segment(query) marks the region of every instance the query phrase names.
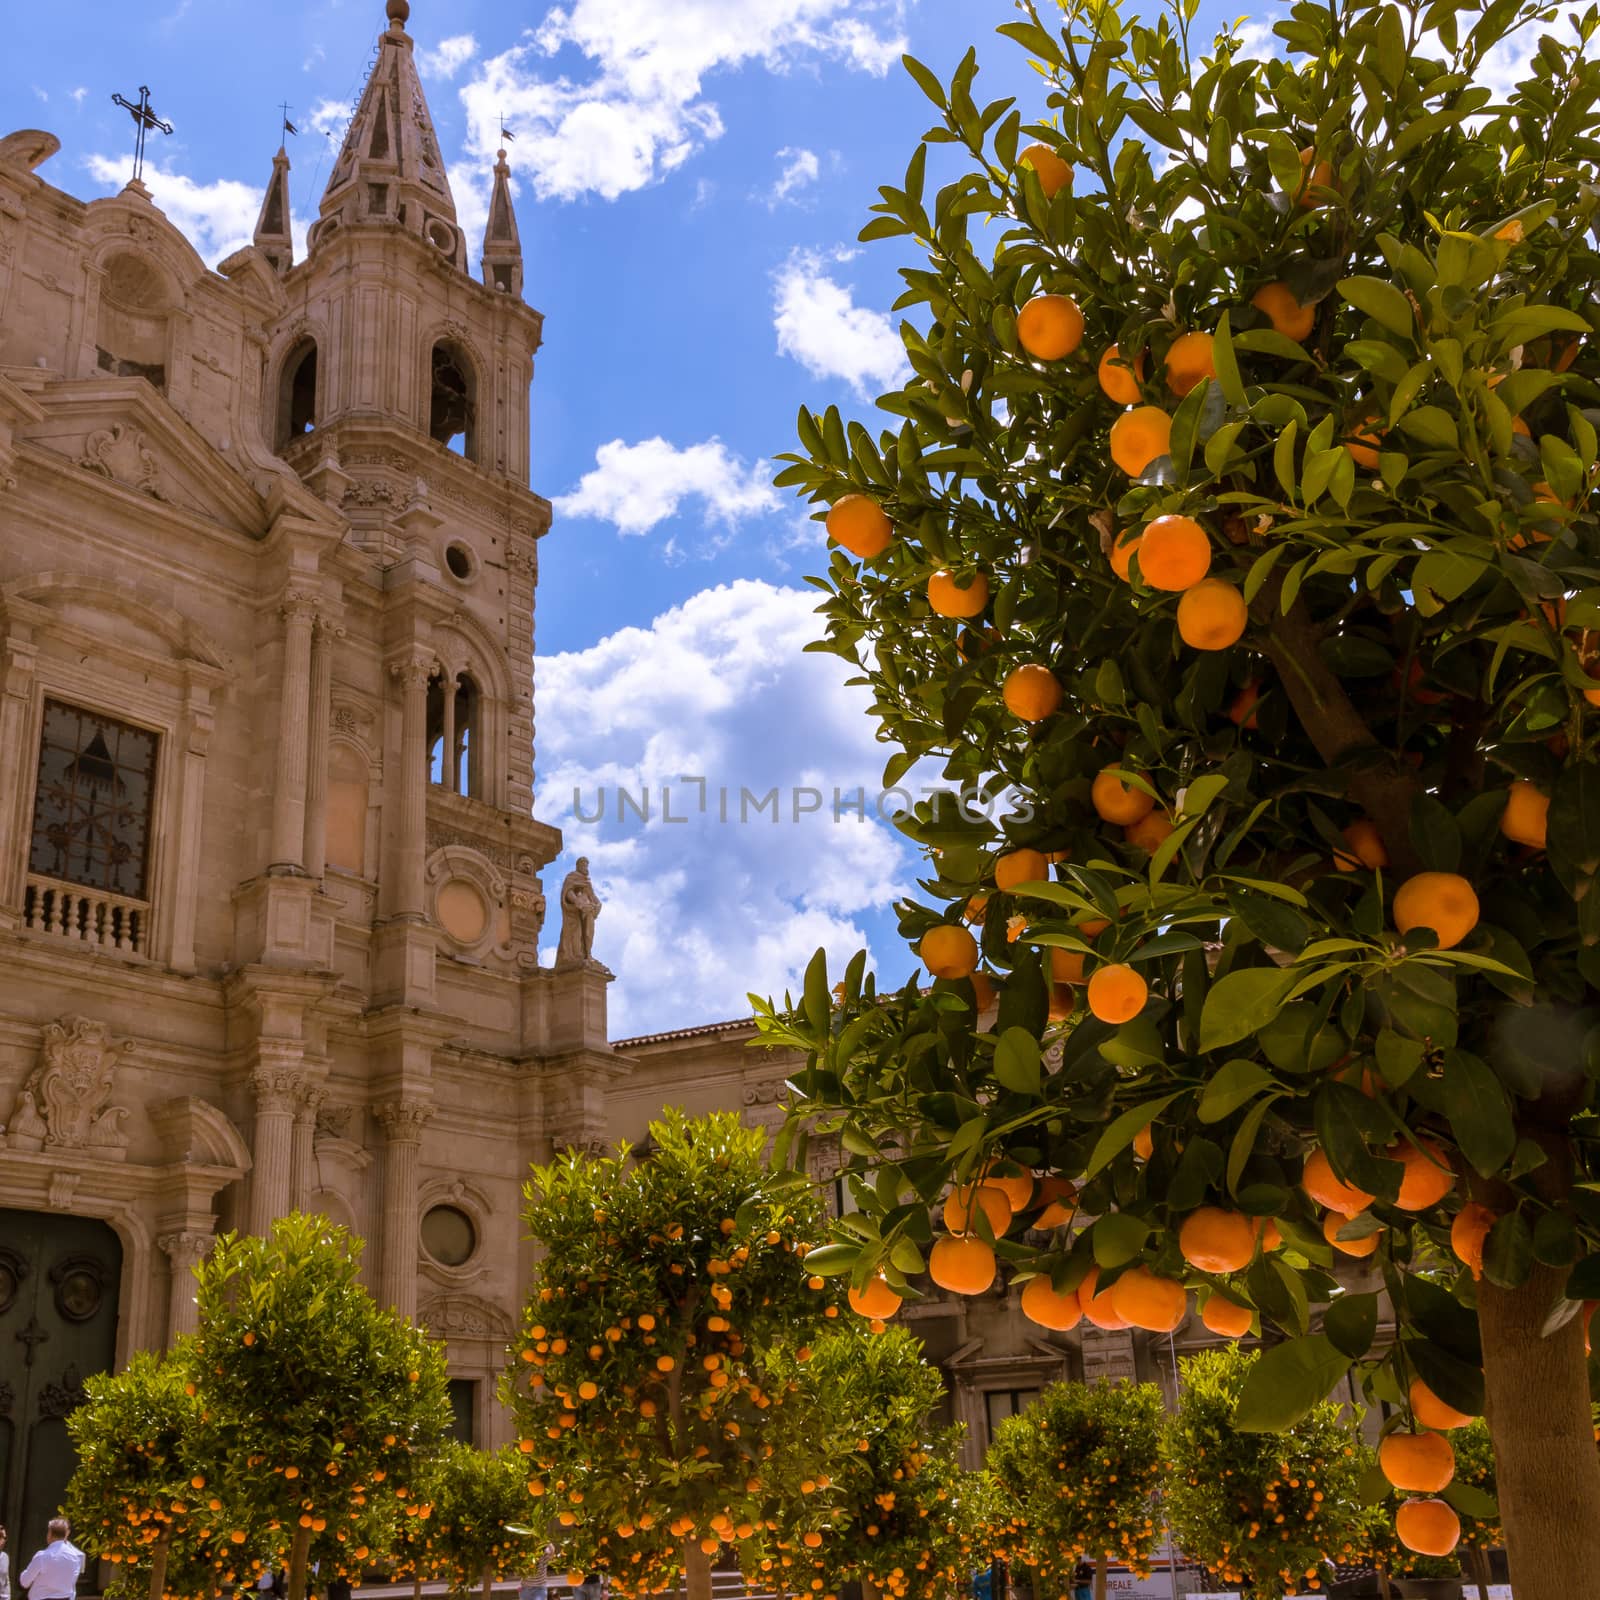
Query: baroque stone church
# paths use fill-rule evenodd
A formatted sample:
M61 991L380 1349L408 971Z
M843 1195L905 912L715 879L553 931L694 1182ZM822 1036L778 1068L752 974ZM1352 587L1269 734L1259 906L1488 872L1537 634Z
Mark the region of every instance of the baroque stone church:
M509 1431L493 1392L532 1263L519 1216L527 1167L561 1150L640 1140L662 1105L741 1108L752 1122L777 1125L788 1060L748 1049L749 1021L608 1041L606 969L592 958L593 893L581 872L546 890L561 834L534 817L534 588L551 506L529 488L530 390L542 319L523 299L523 259L504 151L481 241L462 233L414 57L407 0L387 0L387 23L301 260L294 259L286 153L275 158L253 243L210 270L138 182L85 204L40 175L60 142L38 129L0 136L0 1520L36 1540L72 1469L63 1425L87 1375L193 1327L192 1270L222 1229L261 1230L294 1207L318 1210L366 1238L365 1279L378 1297L446 1339L460 1433L493 1445ZM1021 1321L1003 1290L980 1301L933 1300L909 1313L949 1380L975 1461L996 1421L1058 1375L1157 1371L1130 1336L1049 1337Z

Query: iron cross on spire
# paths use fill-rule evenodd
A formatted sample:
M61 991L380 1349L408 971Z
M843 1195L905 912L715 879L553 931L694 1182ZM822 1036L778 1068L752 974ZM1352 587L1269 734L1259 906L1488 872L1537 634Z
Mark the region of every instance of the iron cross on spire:
M291 122L289 114L292 108L288 102L283 102L280 106L282 114L282 133L291 136L297 136L299 129Z
M137 105L116 92L112 97L114 103L126 109L133 118L136 128L136 146L133 173L133 181L137 182L142 180L147 135L152 128L170 136L174 131L173 125L156 117L150 102L150 91L148 86L141 86Z
M515 140L516 135L508 127L504 116L502 112L499 117L500 139L502 145Z

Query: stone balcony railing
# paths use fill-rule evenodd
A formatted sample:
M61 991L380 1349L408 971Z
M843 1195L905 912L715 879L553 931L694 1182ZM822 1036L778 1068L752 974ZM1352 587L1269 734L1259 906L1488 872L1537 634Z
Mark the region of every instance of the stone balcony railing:
M30 873L26 880L23 922L28 930L96 948L138 955L145 955L150 908L148 902L75 885Z

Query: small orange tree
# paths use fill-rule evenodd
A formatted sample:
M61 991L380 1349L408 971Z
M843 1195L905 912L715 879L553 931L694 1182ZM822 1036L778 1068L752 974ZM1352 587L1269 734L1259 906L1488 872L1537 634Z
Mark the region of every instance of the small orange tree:
M545 1501L529 1500L525 1459L515 1447L488 1453L456 1440L448 1440L430 1464L425 1485L433 1514L406 1524L402 1532L405 1573L395 1575L444 1582L451 1594L465 1594L477 1586L487 1600L496 1581L521 1575L543 1559Z
M945 1393L941 1377L923 1356L921 1342L901 1327L874 1334L849 1324L817 1341L809 1360L798 1362L785 1352L781 1382L794 1388L769 1437L777 1458L809 1462L820 1456L826 1470L804 1469L797 1485L791 1473L778 1483L756 1542L753 1582L832 1600L852 1581L903 1600L934 1600L965 1589L975 1567L989 1564L992 1509L987 1477L961 1469L959 1455L963 1428L934 1426L933 1413Z
M923 1257L945 1287L987 1287L999 1260L1078 1284L1090 1265L1122 1321L1171 1328L1199 1284L1292 1336L1259 1361L1240 1401L1243 1426L1288 1428L1352 1369L1406 1393L1411 1372L1494 1431L1507 1542L1521 1600L1558 1600L1600 1571L1600 1471L1592 1447L1580 1303L1600 1294L1600 1144L1593 1139L1600 997L1600 386L1593 166L1600 101L1600 9L1561 21L1537 0L1310 0L1274 24L1274 53L1252 60L1232 33L1202 41L1184 2L1139 19L1111 0L1023 0L1002 32L1029 52L1041 76L1035 105L978 101L974 51L947 82L907 61L937 113L901 184L886 187L862 238L907 240L904 345L913 377L880 402L891 431L804 410L783 481L816 502L836 545L825 583L826 646L867 676L894 784L918 761L942 763L946 787L904 823L931 863L900 924L934 981L882 995L854 964L833 1007L820 970L793 1015L768 1014L768 1040L807 1052L795 1121L829 1118L869 1183L834 1265L861 1283L880 1261L899 1289ZM934 1242L927 1208L1000 1162L1085 1187L1075 1243L977 1215ZM1342 1297L1317 1329L1335 1252L1371 1254L1404 1337L1379 1346L1374 1292ZM1494 74L1523 49L1514 84Z
M202 1600L229 1586L248 1586L248 1551L236 1550L223 1538L219 1523L222 1507L195 1457L195 1440L199 1419L192 1341L184 1340L169 1353L137 1352L120 1372L96 1374L86 1381L87 1400L67 1418L78 1462L66 1495L66 1511L86 1552L117 1566L120 1588L143 1582L151 1600Z
M1023 1412L1000 1423L986 1459L999 1491L1000 1554L1012 1565L1033 1570L1038 1600L1070 1600L1078 1561L1087 1558L1097 1565L1097 1593L1104 1594L1107 1564L1113 1557L1146 1576L1156 1536L1153 1499L1162 1477L1165 1405L1157 1385L1122 1382L1094 1385L1064 1382L1050 1386Z
M414 1477L445 1437L450 1418L442 1347L374 1301L356 1279L361 1242L321 1217L296 1213L274 1223L269 1237L224 1235L197 1273L200 1326L194 1345L201 1414L195 1454L212 1493L221 1501L225 1540L288 1566L288 1600L303 1600L309 1562L316 1558L321 1576L355 1577L401 1514L429 1512L411 1499Z
M635 1163L625 1144L612 1159L571 1154L535 1171L526 1191L530 1235L543 1247L515 1356L503 1385L528 1454L527 1492L551 1501L560 1541L575 1571L602 1570L627 1594L661 1589L686 1578L692 1600L708 1600L711 1560L724 1542L739 1547L752 1540L766 1513L768 1475L800 1473L804 1460L773 1461L769 1419L787 1397L768 1376L767 1357L783 1346L799 1355L838 1313L832 1294L803 1260L824 1221L809 1191L772 1173L763 1158L764 1136L725 1113L694 1120L671 1110L650 1127L651 1150Z
M1233 1422L1240 1394L1261 1356L1230 1345L1180 1360L1180 1400L1167 1428L1167 1455L1171 1468L1162 1499L1176 1545L1219 1577L1243 1585L1256 1600L1319 1589L1327 1580L1326 1564L1348 1561L1362 1552L1367 1511L1359 1492L1368 1457L1354 1418L1333 1401L1322 1400L1289 1428L1275 1434L1240 1431Z

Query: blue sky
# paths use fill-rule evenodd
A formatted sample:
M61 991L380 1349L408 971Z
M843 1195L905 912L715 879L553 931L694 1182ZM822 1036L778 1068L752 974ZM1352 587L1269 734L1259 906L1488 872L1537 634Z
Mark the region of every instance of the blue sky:
M865 942L894 983L911 970L886 906L916 878L911 851L878 819L831 818L832 789L874 788L886 757L837 663L799 653L816 628L801 575L825 565L821 534L795 502L770 490L770 456L791 447L796 407L836 402L861 414L902 376L890 307L904 243L853 247L879 182L896 182L932 111L897 63L907 48L946 77L969 43L980 43L982 99L1036 90L1022 53L991 30L1016 14L998 0L586 0L557 9L536 0L416 0L410 24L463 222L480 230L498 112L510 121L529 299L548 319L533 395L533 486L557 502L556 526L543 545L537 620L539 812L590 854L605 904L596 951L620 976L612 997L616 1032L653 1031L742 1013L745 991L782 989L821 942L839 963ZM150 183L157 201L212 263L248 239L277 140L281 100L302 131L289 142L296 219L310 219L383 20L382 0L169 0L166 9L77 0L8 9L0 82L1 122L50 128L64 145L41 176L84 199L114 192L124 175L132 129L109 96L147 84L175 136L154 140ZM739 818L739 791L776 787L786 815ZM618 789L654 793L652 822L617 821ZM605 785L607 821L574 822L573 789L590 815ZM662 784L691 821L660 820ZM734 796L728 822L717 814L720 788Z

